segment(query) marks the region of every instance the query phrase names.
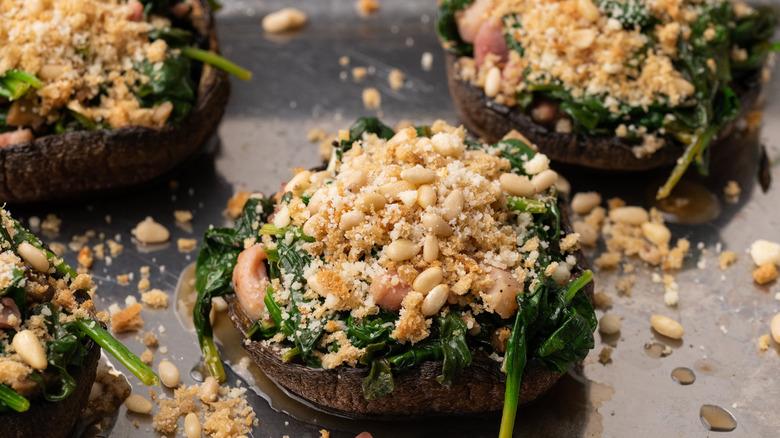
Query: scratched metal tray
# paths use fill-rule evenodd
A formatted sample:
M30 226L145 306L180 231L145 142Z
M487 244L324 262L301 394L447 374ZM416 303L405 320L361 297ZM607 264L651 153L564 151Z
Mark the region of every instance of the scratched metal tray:
M445 83L443 59L434 30L436 1L397 0L381 2L381 12L364 20L358 17L352 0L294 2L310 16L306 29L281 36L265 36L260 25L263 15L287 5L283 1L223 0L225 7L216 16L224 54L255 72L251 83L234 80L232 97L218 135L190 167L156 184L106 198L61 205L9 207L15 215L25 218L54 213L63 220L60 234L45 236L47 240L67 243L73 235L93 230L107 238L120 238L126 249L110 264L98 260L94 269L101 305L124 301L126 295L139 297L135 286L140 266L152 266L151 284L172 294L197 254L177 251L176 238L199 238L209 225L224 225L224 204L235 190L260 190L270 194L291 176L290 168L315 166L320 162L316 145L307 142L307 130L320 127L334 133L360 116L377 114L363 110L361 94L364 87L375 87L381 92L383 120L392 125L404 119L427 124L439 118L458 123ZM678 276L681 303L674 309L663 305L663 286L651 282L652 269L635 262L637 282L630 297L618 296L614 285L620 273L598 272L596 289L614 297L612 312L624 318L621 334L605 339L597 334L597 346L580 367L573 368L546 396L519 412L515 436L538 437L699 437L719 435L739 437L777 436L780 425L777 403L780 398L780 348L775 342L765 354L758 353L757 338L769 331L769 318L780 310L778 283L759 288L751 279L752 263L744 250L756 239L780 240L780 189L772 184L766 192L757 184L762 155L758 143L765 144L770 176L780 177L775 157L780 157L780 78L776 76L766 88L765 126L759 138L741 135L714 157L713 178L702 182L721 200L718 217L702 225L671 225L675 237L689 237L693 253ZM321 414L293 400L266 383L255 367L240 361L241 351L222 314L217 323L231 384L250 386L249 398L259 418L254 437L316 437L324 427L335 437L352 437L366 429L376 437L494 437L500 421L497 415L388 422L357 422ZM188 372L200 359L195 334L178 315L175 298L167 310L144 311L145 329L155 331L168 354L156 353L155 364L166 357L180 366L185 384L195 383L197 374ZM620 196L635 204L649 205L649 193L664 173L600 175L578 172L567 174L575 191L597 189L608 197ZM139 248L131 239L130 229L149 214L172 230L171 244ZM122 407L112 428L96 435L117 437L155 436L148 417L130 414ZM703 404L719 405L732 413L739 424L732 433L707 432L698 414ZM657 313L668 315L686 326L683 341L671 342L652 333L648 317ZM717 248L733 250L741 254L737 265L722 273L717 267ZM738 204L723 203L722 188L727 180L737 180L744 190ZM690 367L698 378L692 385L680 386L669 376L675 367ZM186 208L195 214L191 227L176 227L172 211ZM393 67L406 73L405 87L395 92L386 78ZM371 73L358 85L350 78L351 67L368 67ZM644 345L655 343L671 347L671 354L660 358ZM134 334L120 337L137 354L145 348ZM613 345L612 363L599 364L598 351ZM128 287L117 284L116 275L135 272L135 278ZM433 69L425 72L420 61L424 52L433 54ZM338 65L342 55L351 58L348 68ZM131 379L134 390L147 395L146 389ZM75 252L64 257L75 265Z

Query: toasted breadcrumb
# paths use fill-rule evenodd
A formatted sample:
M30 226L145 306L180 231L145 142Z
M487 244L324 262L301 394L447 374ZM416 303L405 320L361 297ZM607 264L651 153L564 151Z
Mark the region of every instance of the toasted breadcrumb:
M363 104L365 109L374 110L381 108L381 96L378 90L374 88L370 87L364 89L362 95Z
M612 358L611 357L613 350L613 349L609 347L605 347L600 351L599 356L599 362L604 365L605 365L612 362Z
M356 9L361 17L366 17L378 11L380 7L378 1L374 0L358 0L356 3Z
M322 429L321 431L320 429L320 434L321 434L320 438L330 438L330 434L329 433L326 429Z
M168 308L168 295L160 289L152 289L152 290L142 293L141 299L143 303L153 308Z
M111 328L114 333L120 333L138 330L143 327L143 320L140 315L143 305L139 303L135 303L116 313L111 316Z
M360 67L354 67L351 72L352 73L352 77L355 82L361 82L367 76L368 72L367 68L362 66Z
M179 251L184 252L188 252L193 250L197 248L197 240L189 238L179 238L177 241L177 246Z
M250 199L251 193L244 191L239 191L234 194L227 202L227 211L230 217L236 218L242 214L245 203Z
M719 260L718 262L720 270L724 270L735 263L738 258L738 253L731 251L724 251L719 255Z
M753 271L753 277L756 283L763 285L770 283L778 278L778 271L777 267L774 263L768 262L762 265Z
M143 339L143 342L146 347L151 348L156 348L158 345L158 339L154 333L150 331L145 334L145 335Z
M397 69L393 69L389 74L388 79L389 84L393 90L400 90L404 84L404 80L405 76L403 72Z
M151 365L153 363L154 357L154 352L147 348L139 357L142 362L147 365Z
M191 222L193 218L193 214L188 210L175 210L174 213L174 217L177 222L186 223L187 223Z
M769 334L765 334L761 336L760 336L757 342L759 350L762 352L764 352L768 350L770 346L771 342L770 341L770 336Z
M87 270L91 269L93 265L94 261L94 255L92 250L87 245L81 248L78 254L77 259L79 266L79 268L83 268Z

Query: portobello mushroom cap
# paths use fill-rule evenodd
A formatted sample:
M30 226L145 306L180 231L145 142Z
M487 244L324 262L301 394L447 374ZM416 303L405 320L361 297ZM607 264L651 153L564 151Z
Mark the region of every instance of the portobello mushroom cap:
M556 162L599 169L629 171L645 170L674 165L684 151L684 147L677 143L670 143L648 156L637 158L632 151L632 145L617 136L595 135L556 132L534 121L530 116L510 107L497 103L486 95L484 91L459 78L459 57L445 48L445 62L449 89L456 108L466 128L489 143L495 143L513 129L519 131L533 143L537 145L540 151ZM747 77L742 83L731 84L740 99L740 113L736 119L722 128L709 147L716 147L720 140L726 138L736 125L736 120L743 118L756 108L761 88L760 74L757 72Z
M467 367L460 369L449 390L435 380L441 373L442 361L428 361L408 371L394 374L394 391L376 400L366 400L363 394L362 383L368 373L368 368L357 368L342 366L330 370L310 368L301 363L283 362L279 352L262 342L245 341L241 344L265 374L278 385L295 395L304 399L333 414L355 418L368 418L439 414L473 414L503 409L506 381L506 376L500 369L501 363L491 359L481 352L472 352L472 363ZM523 405L532 402L552 387L562 375L548 370L532 359L528 361L523 373L518 404ZM234 325L245 338L253 323L247 316L233 293L225 297L229 305L229 315ZM588 262L580 250L575 253L577 263L572 273L579 277L588 267ZM563 229L568 233L573 232L569 222L567 202L559 200ZM593 303L593 281L583 288Z
M12 203L25 203L73 198L114 189L122 189L150 181L172 170L191 156L215 130L224 113L230 92L230 85L227 73L204 63L197 91L197 99L190 113L180 122L158 130L137 126L130 126L112 130L80 131L43 136L32 141L19 143L0 149L0 201ZM207 41L208 50L218 52L219 48L212 12L204 0L192 1L191 17L194 29Z
M96 377L96 371L100 355L100 346L88 337L86 347L88 352L81 367L72 367L67 370L75 380L76 386L72 393L64 400L57 402L49 402L41 399L31 400L30 407L26 412L21 413L9 410L0 414L0 424L2 424L2 437L7 438L64 438L69 436L80 416L87 404L93 383Z

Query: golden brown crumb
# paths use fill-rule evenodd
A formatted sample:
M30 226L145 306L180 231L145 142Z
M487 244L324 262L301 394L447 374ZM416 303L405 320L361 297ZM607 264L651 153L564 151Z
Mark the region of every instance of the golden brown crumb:
M139 303L136 303L120 311L111 316L111 321L112 331L115 333L119 333L137 330L143 327L143 321L140 315L143 305Z
M633 286L636 282L636 275L629 275L625 276L619 278L615 286L619 293L626 296L631 296Z
M192 221L193 217L193 215L190 211L186 210L175 210L174 213L175 220L178 222L184 223L188 223Z
M379 92L374 88L370 87L363 90L362 98L365 109L373 110L381 108L381 96Z
M144 364L148 365L152 364L154 358L154 354L150 349L146 349L141 355L140 358L141 360Z
M595 261L595 264L599 267L603 269L612 269L618 266L621 258L620 254L612 252L602 253Z
M724 194L727 201L733 203L737 202L741 193L741 189L739 185L736 181L728 181L727 185L724 188Z
M244 191L239 191L234 194L227 202L227 211L230 216L235 219L242 214L245 203L250 199L251 193Z
M142 277L139 281L137 286L138 290L142 292L148 290L150 287L150 282L148 278L146 277Z
M731 251L723 251L719 257L719 269L723 270L737 262L738 257L738 253Z
M317 143L322 141L328 138L328 132L321 128L314 128L309 130L307 134L307 138L309 142L313 143Z
M129 284L129 281L130 279L128 274L119 274L121 275L117 275L117 283L120 285L125 286Z
M594 294L594 303L596 308L600 309L604 309L608 308L612 306L612 298L603 291L599 291Z
M160 289L153 289L149 291L142 293L141 301L146 304L153 308L167 308L168 304L168 295Z
M146 333L144 337L143 342L146 347L152 348L156 348L158 345L158 339L154 333L150 331Z
M764 285L773 281L778 278L778 270L776 265L770 262L768 262L761 265L760 267L753 271L753 278L757 284Z
M88 270L92 268L94 262L94 258L93 251L87 245L81 248L78 254L77 259L80 268L82 267Z
M184 252L188 252L193 250L197 248L197 240L188 238L179 238L177 241L178 250Z
M321 437L319 438L330 438L330 434L329 433L326 429L321 429L323 430L320 430Z
M122 245L118 243L113 240L110 239L106 241L106 242L109 248L111 256L113 257L117 257L121 253L123 249L123 245Z
M397 69L393 69L389 74L388 79L389 84L393 90L398 90L403 87L404 81L405 76L403 72Z
M365 67L359 66L361 67L354 67L351 72L352 74L353 80L356 82L361 82L367 76L368 72L367 68Z
M608 363L612 362L611 356L613 351L613 349L609 347L605 347L600 351L599 356L599 362L604 365Z
M375 0L358 0L356 4L356 8L358 13L361 17L366 17L378 11L380 7L379 3Z
M767 351L769 349L770 343L770 338L769 334L765 334L761 336L760 336L758 340L758 347L761 352Z

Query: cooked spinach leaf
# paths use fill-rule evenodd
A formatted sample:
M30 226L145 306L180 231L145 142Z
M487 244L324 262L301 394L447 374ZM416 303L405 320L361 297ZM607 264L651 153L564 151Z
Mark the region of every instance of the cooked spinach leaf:
M169 52L165 60L161 62L153 63L146 59L135 64L135 69L142 75L148 77L148 81L139 81L136 86L135 94L141 102L144 107L150 108L168 102L173 103L173 109L166 123L175 123L181 121L189 114L196 100L196 84L192 77L190 58Z
M442 375L437 377L437 381L447 388L450 388L458 370L471 364L472 358L466 339L468 328L461 318L459 312L451 311L445 317L436 317L439 328L439 337L443 355Z
M354 142L361 139L364 133L371 133L376 134L379 138L390 139L395 134L394 130L381 122L378 118L372 117L360 117L349 127L349 139L341 141L338 145L336 152L338 158L341 159L342 155L349 150L350 150Z

